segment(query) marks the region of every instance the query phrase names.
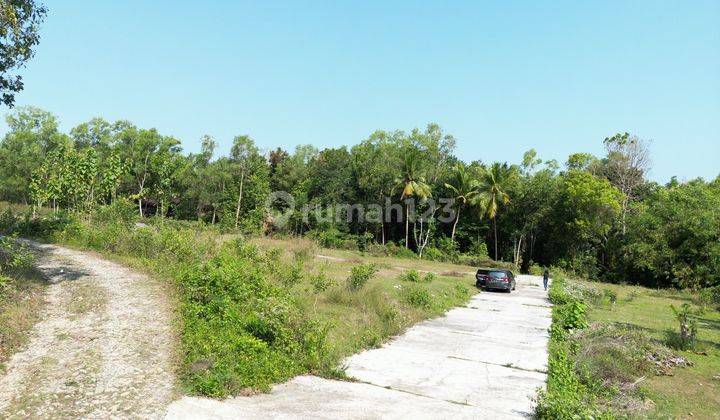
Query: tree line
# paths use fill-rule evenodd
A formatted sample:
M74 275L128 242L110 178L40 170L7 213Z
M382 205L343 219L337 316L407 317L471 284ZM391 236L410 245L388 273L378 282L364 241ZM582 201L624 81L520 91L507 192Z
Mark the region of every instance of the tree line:
M462 254L488 254L495 259L512 262L525 271L535 265L561 267L590 277L662 287L706 287L720 284L720 177L710 181L698 179L680 183L674 178L664 186L645 178L650 166L648 143L626 132L604 138L605 156L574 152L564 163L539 158L534 150L526 152L521 163L462 161L455 156L455 139L435 124L409 131L377 131L354 146L322 149L303 144L292 151L279 148L263 153L248 135L235 136L229 154L217 156L217 141L210 136L202 136L200 153L183 153L179 139L123 121L109 122L98 117L61 133L55 115L33 107L18 108L6 118L9 130L0 144L0 200L59 211L86 212L121 199L133 201L138 215L202 221L226 229L247 232L335 235L347 238L365 238L380 245L395 244L432 258ZM453 197L455 217L451 223L437 223L434 213L427 219L399 217L397 213L362 219L328 219L303 217L298 208L349 203L370 205L382 213L389 202L401 206L408 217L410 197L421 207L431 198ZM297 203L288 223L278 227L264 205L271 191L288 191Z

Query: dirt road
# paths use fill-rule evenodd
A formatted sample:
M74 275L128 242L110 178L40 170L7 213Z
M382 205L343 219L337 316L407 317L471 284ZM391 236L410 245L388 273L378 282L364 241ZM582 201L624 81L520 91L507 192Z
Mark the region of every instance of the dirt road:
M0 375L0 418L89 418L128 417L158 418L163 416L169 403L176 397L173 363L174 333L172 327L172 313L161 286L145 276L91 254L49 245L31 244L37 254L39 267L51 284L47 287L45 308L40 321L33 330L27 346L9 360L6 371Z
M348 358L346 372L358 382L333 381L310 376L302 376L277 386L268 394L217 401L187 396L170 405L167 417L175 419L226 418L501 418L531 417L533 412L532 398L537 388L544 385L546 374L548 330L550 323L550 304L538 277L518 276L518 288L512 294L485 292L476 295L466 307L453 309L444 316L418 324L380 349L369 350Z

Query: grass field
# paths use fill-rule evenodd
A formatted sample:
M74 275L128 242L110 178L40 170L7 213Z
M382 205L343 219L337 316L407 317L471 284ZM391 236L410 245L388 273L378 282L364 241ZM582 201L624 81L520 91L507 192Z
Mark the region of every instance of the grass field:
M274 248L283 250L288 261L298 254L307 254L313 259L306 264L307 269L315 275L323 273L332 281L332 285L320 293L315 293L310 284L301 284L296 291L302 305L318 319L329 323L328 341L333 359L339 360L364 348L378 346L389 337L424 319L441 314L449 308L463 304L473 294L479 292L474 286L474 272L472 267L414 259L371 256L354 251L319 248L312 240L300 238L284 239L255 238L250 241L264 249ZM360 292L349 292L345 286L345 282L353 267L361 264L374 264L379 270ZM409 270L417 270L421 281L417 283L401 279L400 276ZM408 301L408 291L418 293L423 297L427 291L427 299ZM433 273L433 279L427 283L422 281L428 273Z
M664 344L678 331L679 325L669 305L678 307L684 303L692 304L698 327L698 343L696 349L686 351L671 349L674 353L691 361L692 365L672 369L668 375L650 375L641 382L641 388L647 399L647 416L653 418L718 418L720 411L720 311L712 307L701 309L697 303L697 298L692 293L670 290L655 290L640 287L582 282L587 286L614 291L617 297L616 302L590 306L588 317L590 322L598 322L639 329L658 342Z

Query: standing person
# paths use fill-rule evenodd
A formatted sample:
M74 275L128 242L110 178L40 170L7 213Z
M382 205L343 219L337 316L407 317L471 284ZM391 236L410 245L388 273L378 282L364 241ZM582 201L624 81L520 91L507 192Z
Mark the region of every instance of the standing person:
M543 282L544 290L547 291L549 277L549 273L548 269L545 269L543 273Z

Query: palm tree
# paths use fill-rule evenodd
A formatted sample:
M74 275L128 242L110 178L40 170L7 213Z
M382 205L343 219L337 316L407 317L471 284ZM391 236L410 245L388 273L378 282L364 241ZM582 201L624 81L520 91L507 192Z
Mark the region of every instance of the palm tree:
M477 182L476 186L478 193L474 198L473 203L479 207L481 211L481 216L486 216L493 220L495 259L498 260L498 248L497 227L496 218L500 205L505 205L509 203L510 199L509 195L503 191L504 186L509 174L507 164L501 164L496 162L489 168L484 171Z
M431 189L421 174L419 156L417 153L407 153L404 158L401 170L402 177L396 180L396 188L401 188L402 192L400 198L401 201L411 197L417 197L421 199L428 198L431 194ZM405 229L405 246L409 249L409 207L406 202Z
M459 221L462 208L466 205L468 201L478 194L477 183L472 177L465 166L458 163L452 170L453 177L450 183L446 183L445 187L451 190L455 195L455 199L458 203L456 217L452 228L451 239L454 243L454 238L456 231L456 227Z

